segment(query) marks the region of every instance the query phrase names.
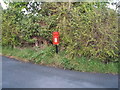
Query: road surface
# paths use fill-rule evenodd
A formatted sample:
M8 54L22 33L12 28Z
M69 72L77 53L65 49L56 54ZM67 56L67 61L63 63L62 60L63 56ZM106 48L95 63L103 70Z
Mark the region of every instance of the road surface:
M117 75L107 74L102 74L98 73L94 74L94 73L81 72L66 70L55 68L43 66L37 65L31 63L27 63L5 57L2 56L2 87L5 88L118 88L118 77Z

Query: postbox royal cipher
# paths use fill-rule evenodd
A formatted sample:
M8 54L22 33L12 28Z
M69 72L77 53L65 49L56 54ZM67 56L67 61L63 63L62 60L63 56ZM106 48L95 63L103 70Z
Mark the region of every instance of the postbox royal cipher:
M54 32L52 33L53 39L53 43L54 45L58 45L59 43L59 32Z

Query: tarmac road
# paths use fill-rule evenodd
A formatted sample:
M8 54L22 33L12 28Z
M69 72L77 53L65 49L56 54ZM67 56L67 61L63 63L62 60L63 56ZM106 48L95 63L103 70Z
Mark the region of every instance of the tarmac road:
M62 69L49 67L38 65L33 64L29 63L22 62L14 59L12 59L2 56L2 87L5 88L118 88L118 75L106 74L95 73L79 72L75 71L65 70Z

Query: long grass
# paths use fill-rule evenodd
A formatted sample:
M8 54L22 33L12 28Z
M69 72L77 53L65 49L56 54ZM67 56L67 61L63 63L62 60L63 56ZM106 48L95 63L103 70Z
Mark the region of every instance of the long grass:
M44 49L36 48L16 48L6 47L2 47L2 55L9 56L16 58L20 60L22 60L35 63L38 64L50 66L63 68L66 69L75 70L83 72L87 72L102 73L107 73L118 74L118 63L111 63L113 62L106 64L105 64L99 61L100 60L92 59L88 59L84 57L73 59L75 60L71 60L67 58L66 57L64 53L66 52L62 51L58 53L60 54L56 54L55 52L55 48L52 46L50 46Z

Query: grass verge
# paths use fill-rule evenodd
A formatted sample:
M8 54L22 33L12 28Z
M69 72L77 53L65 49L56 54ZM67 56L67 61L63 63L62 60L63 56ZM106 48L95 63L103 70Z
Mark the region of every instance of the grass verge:
M34 62L32 63L39 64L49 66L57 67L67 69L79 71L83 72L87 72L102 73L107 73L118 74L118 63L112 63L104 64L99 61L100 60L90 59L88 61L88 59L84 57L73 59L75 60L71 60L67 58L66 57L65 52L62 51L58 54L55 53L55 48L52 46L50 46L44 49L36 48L14 48L6 47L2 47L2 55L8 56L12 58L17 58L15 59L21 60L27 62Z

